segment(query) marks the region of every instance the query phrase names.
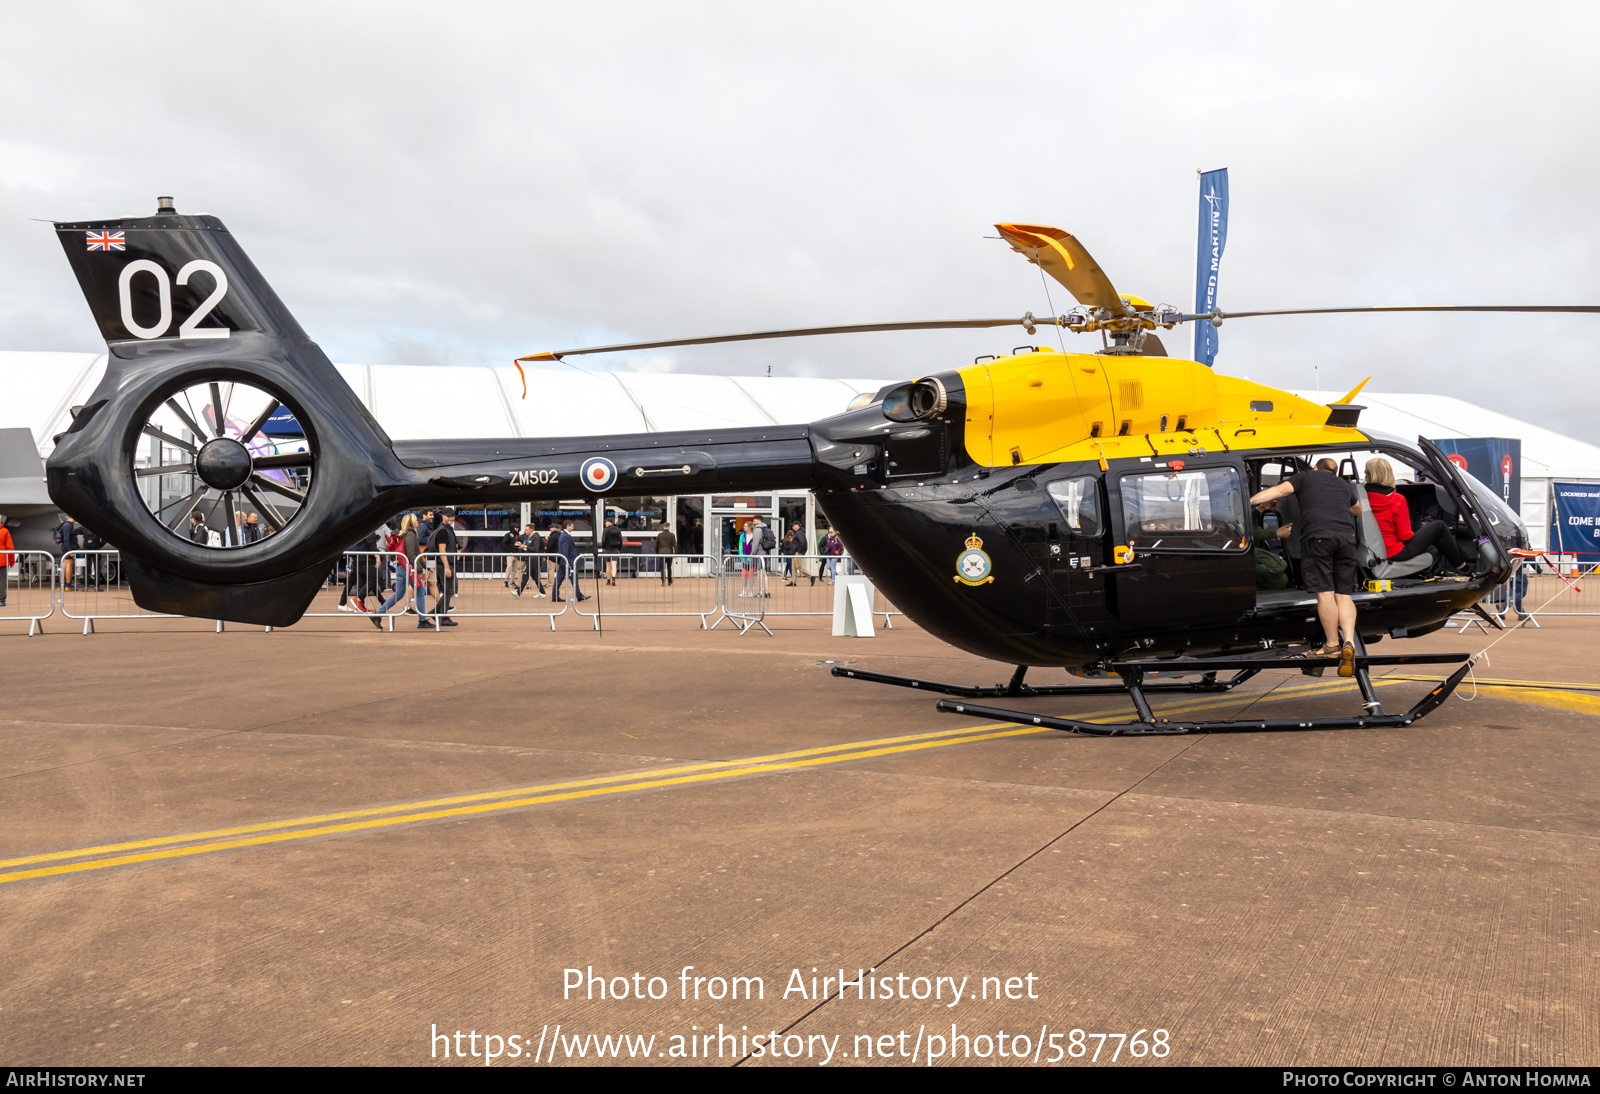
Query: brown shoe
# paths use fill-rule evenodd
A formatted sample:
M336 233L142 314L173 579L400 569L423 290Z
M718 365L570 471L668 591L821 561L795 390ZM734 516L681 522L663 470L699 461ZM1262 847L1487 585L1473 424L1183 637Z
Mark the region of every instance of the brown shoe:
M1337 652L1340 662L1338 673L1341 677L1353 677L1355 673L1355 652L1352 643L1346 642Z

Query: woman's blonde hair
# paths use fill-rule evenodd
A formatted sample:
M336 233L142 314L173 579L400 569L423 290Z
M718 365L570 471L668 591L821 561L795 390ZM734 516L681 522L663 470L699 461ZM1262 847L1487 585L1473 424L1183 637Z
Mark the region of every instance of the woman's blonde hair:
M1378 457L1368 461L1365 468L1368 485L1377 485L1389 487L1395 486L1395 478L1392 466L1386 458Z
M408 513L403 517L400 530L402 534L408 531L413 531L417 529L418 525L416 516L412 513Z

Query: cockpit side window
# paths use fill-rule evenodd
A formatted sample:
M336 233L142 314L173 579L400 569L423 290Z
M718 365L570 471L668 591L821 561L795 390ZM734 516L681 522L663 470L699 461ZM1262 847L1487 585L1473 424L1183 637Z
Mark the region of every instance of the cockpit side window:
M1099 510L1098 480L1094 477L1079 477L1048 483L1047 489L1061 513L1072 535L1085 538L1099 537L1102 528Z

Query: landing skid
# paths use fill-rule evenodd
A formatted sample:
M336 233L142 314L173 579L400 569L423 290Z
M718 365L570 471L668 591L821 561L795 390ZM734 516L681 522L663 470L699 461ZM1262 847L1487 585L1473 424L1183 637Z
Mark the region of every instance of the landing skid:
M1153 661L1108 662L1106 667L1120 677L1119 685L1030 686L1023 682L1027 667L1019 665L1009 684L985 687L951 685L835 666L832 675L974 698L993 697L1127 694L1135 709L1138 720L1121 723L1098 723L940 699L935 706L937 711L1099 736L1176 735L1196 732L1403 727L1418 721L1444 702L1471 670L1468 654L1369 655L1358 645L1354 677L1363 697L1364 715L1300 719L1262 719L1215 721L1168 720L1156 717L1145 695L1150 692L1225 693L1265 669L1321 669L1339 666L1338 658L1182 658ZM1368 675L1370 665L1461 664L1458 669L1404 714L1385 714ZM1144 683L1147 672L1200 671L1202 680L1191 683ZM1217 672L1234 670L1233 677L1218 681Z
M835 676L971 698L1115 694L1123 694L1127 690L1123 684L1086 685L1030 685L1023 682L1028 666L1017 666L1011 680L1005 685L979 686L956 685L835 666L831 672ZM1243 669L1227 680L1217 681L1215 671L1206 670L1202 680L1188 683L1161 683L1142 685L1145 691L1172 692L1225 692L1255 676L1261 670L1253 666ZM1168 671L1164 664L1158 671Z

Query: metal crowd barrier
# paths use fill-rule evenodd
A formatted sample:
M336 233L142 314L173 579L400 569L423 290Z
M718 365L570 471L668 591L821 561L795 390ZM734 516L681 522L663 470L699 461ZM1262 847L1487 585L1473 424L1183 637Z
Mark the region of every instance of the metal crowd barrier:
M1482 597L1477 604L1503 627L1509 625L1507 614L1514 611L1518 616L1518 622L1540 627L1538 616L1600 616L1600 564L1575 562L1571 556L1549 556L1557 560L1555 564L1518 559L1515 575ZM1446 623L1446 627L1459 627L1462 632L1473 625L1487 633L1483 618L1474 612L1455 612Z
M0 553L0 562L9 555L12 563L7 567L0 567L0 621L29 621L29 636L43 632L42 621L56 611L56 561L49 552L28 550Z
M1541 563L1539 573L1528 574L1528 586L1521 599L1530 617L1542 616L1600 616L1600 563L1567 555L1552 555L1560 569L1560 574L1548 572L1549 566ZM1568 582L1579 587L1575 590L1566 587ZM1548 600L1550 605L1541 608Z
M833 613L835 580L839 577L856 575L860 571L848 555L834 556L812 555L743 556L729 555L724 558L723 609L728 615L787 616L829 616ZM891 616L899 614L875 589L873 615L883 615L885 628L893 629ZM739 613L737 601L756 595L762 600L759 613ZM745 575L753 566L761 568L762 573ZM758 590L753 587L757 581L762 587Z
M303 615L318 618L364 618L378 620L392 632L396 618L412 605L404 575L407 571L403 554L384 551L348 551L342 555L328 581ZM398 588L401 594L386 614L377 611ZM356 609L352 600L359 601L367 610Z
M772 632L765 625L766 604L771 595L771 576L765 563L771 561L770 556L724 555L718 567L718 592L722 615L709 629L714 629L725 620L731 621L738 629L741 635L758 626L770 636Z
M554 632L556 618L571 611L599 629L604 615L698 617L702 629L714 629L726 618L743 634L758 625L769 634L766 616L830 616L835 579L858 572L849 556L746 556L601 554L597 575L593 553L578 556L576 583L587 599L580 605L572 598L573 579L563 579L562 599L556 600L556 580L566 574L568 562L556 554L473 552L454 556L448 617L545 617ZM59 609L64 617L83 621L83 634L92 634L96 619L180 618L139 608L124 580L116 549L67 551L58 567L49 552L21 551L8 581L8 603L0 606L0 619L30 620L30 634L42 632L42 621ZM393 632L397 618L411 617L420 625L441 629L446 615L438 611L442 567L436 556L421 555L424 611L417 614L418 588L402 553L382 551L347 551L304 615L313 618L366 618ZM890 629L896 611L881 599L872 608ZM607 573L615 564L617 585L608 585Z
M556 617L566 613L572 603L571 583L566 581L562 600L556 600L555 580L565 572L566 561L557 554L509 552L472 552L450 557L452 571L448 617L546 617L553 632ZM437 554L422 557L426 597L418 622L441 630L446 614L438 611L441 582L447 580Z
M713 556L694 554L618 554L602 553L599 557L600 573L597 580L590 566L580 572L581 584L592 586L587 595L593 596L587 608L580 603L574 609L576 614L591 620L597 630L603 616L699 616L701 629L709 629L706 618L723 610L717 561ZM615 585L608 584L608 575L615 566Z
M63 553L57 587L61 612L67 618L83 620L83 635L94 634L96 619L179 618L171 614L147 611L136 604L123 576L119 551L112 549L76 550ZM215 627L221 632L223 624L218 620Z

